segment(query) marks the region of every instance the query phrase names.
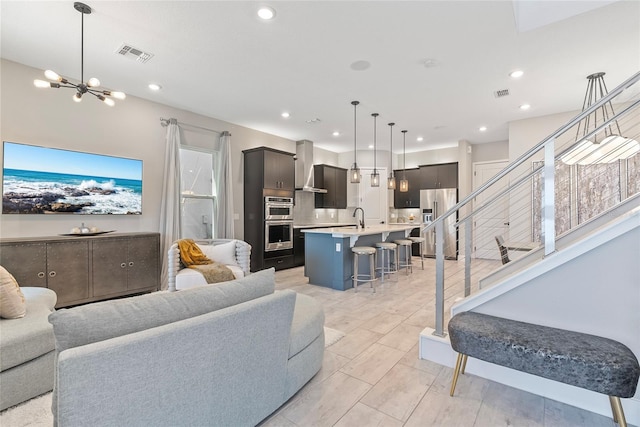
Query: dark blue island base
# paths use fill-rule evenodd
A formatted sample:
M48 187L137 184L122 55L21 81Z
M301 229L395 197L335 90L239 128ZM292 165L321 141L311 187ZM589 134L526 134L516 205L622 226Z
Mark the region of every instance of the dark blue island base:
M327 287L342 291L352 288L353 260L354 256L351 250L352 246L368 246L375 247L376 243L384 241L391 242L395 240L405 238L413 227L374 226L369 229L361 230L357 233L354 227L351 233L342 229L327 229L323 232L316 230L305 230L305 262L304 273L310 284ZM359 273L369 274L369 260L363 256L359 261Z

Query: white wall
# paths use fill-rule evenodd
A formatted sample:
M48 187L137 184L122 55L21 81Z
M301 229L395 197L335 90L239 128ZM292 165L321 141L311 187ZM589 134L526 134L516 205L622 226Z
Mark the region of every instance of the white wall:
M43 71L2 59L0 82L1 109L0 114L0 138L7 141L116 156L143 160L143 212L141 216L71 215L1 215L0 237L50 236L67 232L81 222L106 230L116 230L120 232L158 231L164 156L165 128L160 125L159 118L175 118L182 122L220 131L229 131L232 135L232 176L234 203L234 212L239 214L239 220L235 221L236 238L243 238L243 181L242 150L260 146L267 146L295 153L295 142L208 117L130 96L124 101L117 101L116 107L109 107L89 96L78 104L70 100L73 92L67 89L36 89L32 80L42 78ZM203 147L216 143L215 134L198 131L184 126L183 143Z

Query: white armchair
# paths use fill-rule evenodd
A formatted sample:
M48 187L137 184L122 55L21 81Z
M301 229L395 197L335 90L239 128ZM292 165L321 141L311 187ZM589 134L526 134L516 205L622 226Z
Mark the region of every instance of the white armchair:
M229 267L237 279L246 276L250 274L250 265L251 245L241 240L233 239L215 239L211 240L196 240L196 243L206 256ZM174 242L168 252L168 291L173 291L207 284L206 280L202 274L196 270L182 267L180 261L180 255L177 242Z

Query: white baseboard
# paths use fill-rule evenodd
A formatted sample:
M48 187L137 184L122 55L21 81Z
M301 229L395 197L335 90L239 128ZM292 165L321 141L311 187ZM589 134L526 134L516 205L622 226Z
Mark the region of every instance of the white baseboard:
M465 372L557 401L608 417L612 417L611 408L608 397L604 395L558 382L546 379L497 365L481 361L477 359L469 358L466 367ZM420 359L429 360L439 364L453 368L458 354L452 350L448 337L443 338L432 335L434 329L426 328L420 333L419 352ZM627 423L640 426L640 399L638 395L629 399L621 399Z

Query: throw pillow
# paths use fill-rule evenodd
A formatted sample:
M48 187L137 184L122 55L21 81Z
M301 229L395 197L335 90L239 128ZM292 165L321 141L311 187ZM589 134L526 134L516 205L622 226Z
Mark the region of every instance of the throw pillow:
M16 280L4 267L0 266L0 317L8 319L13 319L25 317L26 312L26 305L24 296Z
M200 247L203 253L210 259L219 263L226 265L233 265L237 266L238 264L236 260L236 242L232 240L232 241L225 243L217 245L201 245Z

